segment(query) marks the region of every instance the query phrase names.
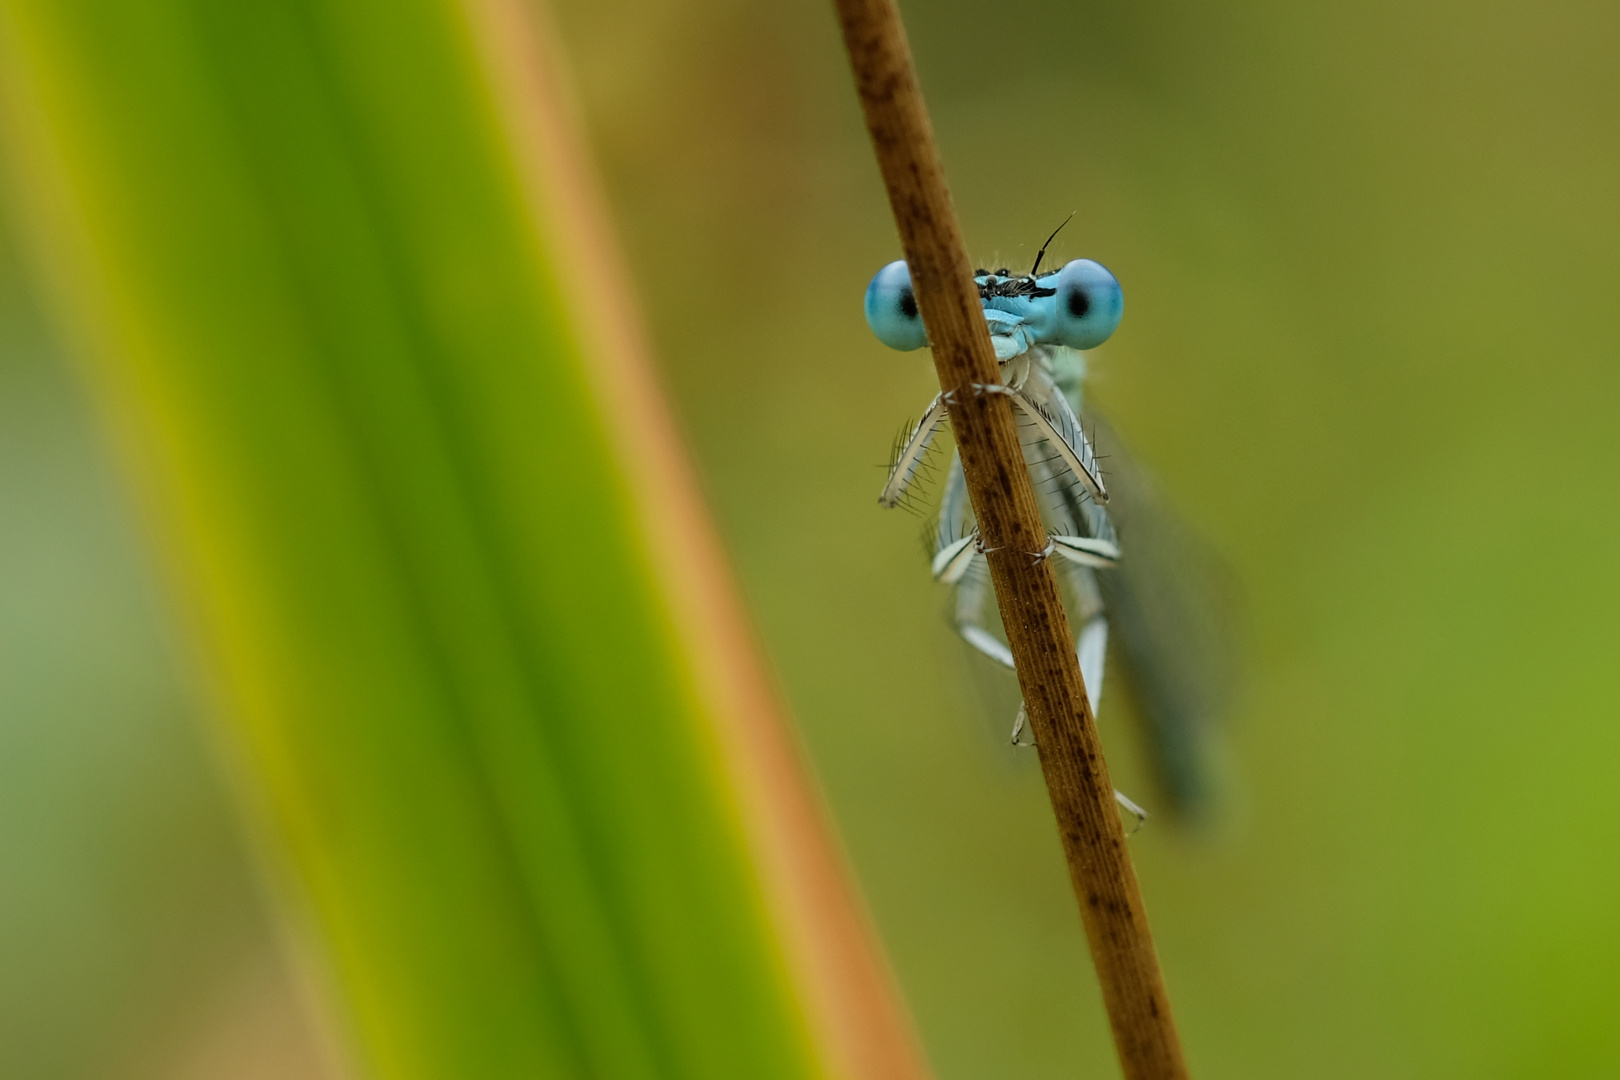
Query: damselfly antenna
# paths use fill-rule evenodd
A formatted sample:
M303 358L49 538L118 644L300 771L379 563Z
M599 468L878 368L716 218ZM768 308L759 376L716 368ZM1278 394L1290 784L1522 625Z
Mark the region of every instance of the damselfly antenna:
M1048 238L1039 251L1029 275L1031 278L1036 276L1047 248L1055 237L1069 222L1076 215L1073 211L1054 231Z

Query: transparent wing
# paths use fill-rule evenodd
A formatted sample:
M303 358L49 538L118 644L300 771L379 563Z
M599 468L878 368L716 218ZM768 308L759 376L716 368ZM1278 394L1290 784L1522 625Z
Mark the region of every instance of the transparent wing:
M1116 568L1096 574L1110 623L1114 655L1141 709L1157 777L1175 811L1192 818L1208 810L1215 793L1214 742L1237 689L1241 664L1241 618L1239 594L1229 568L1208 543L1166 503L1150 473L1129 455L1114 431L1089 411L1085 425L1095 433L1110 472L1112 498L1108 507L1122 555Z

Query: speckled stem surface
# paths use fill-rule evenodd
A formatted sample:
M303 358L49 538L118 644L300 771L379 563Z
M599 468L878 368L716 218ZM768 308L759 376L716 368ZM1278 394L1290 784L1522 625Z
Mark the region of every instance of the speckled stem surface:
M951 420L1044 775L1125 1076L1131 1080L1170 1080L1188 1075L1069 628L1052 568L1036 555L1046 547L1046 535L1023 457L1011 403L1005 396L975 391L1001 379L895 0L835 0L863 109L892 206L942 388L950 393Z

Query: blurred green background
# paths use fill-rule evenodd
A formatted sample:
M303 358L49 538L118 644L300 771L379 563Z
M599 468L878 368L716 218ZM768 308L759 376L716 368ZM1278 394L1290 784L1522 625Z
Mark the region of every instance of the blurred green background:
M1612 294L1620 284L1620 11L1595 5L1029 3L989 6L953 0L905 8L971 253L1019 264L1071 209L1058 255L1098 257L1124 282L1129 313L1097 358L1090 393L1189 520L1226 556L1246 596L1249 666L1228 735L1229 789L1221 821L1203 836L1155 823L1132 841L1194 1073L1201 1077L1620 1077L1620 677L1610 656L1620 638L1620 511L1610 490L1620 467ZM930 365L872 341L858 312L865 281L898 250L827 5L734 0L600 0L556 5L575 85L675 398L760 629L941 1080L1114 1076L1116 1068L1035 762L1005 746L1009 692L953 638L922 558L919 522L874 505L889 439L932 393ZM33 1077L324 1077L313 1026L299 1014L202 737L171 624L102 440L8 248L0 283L0 1076ZM1149 792L1129 725L1105 707L1102 726L1121 788Z

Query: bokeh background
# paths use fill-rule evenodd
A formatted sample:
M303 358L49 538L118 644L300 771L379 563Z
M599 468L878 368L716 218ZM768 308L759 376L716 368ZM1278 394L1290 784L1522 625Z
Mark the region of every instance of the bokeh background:
M914 47L972 253L1019 265L1072 209L1057 254L1100 258L1123 280L1128 316L1096 358L1090 395L1242 587L1246 666L1226 737L1226 793L1216 822L1193 833L1157 821L1132 841L1194 1071L1200 1077L1620 1077L1620 511L1619 354L1613 324L1620 287L1620 11L1594 4L1058 3L908 3ZM1035 762L1005 745L1010 690L954 640L922 557L920 520L877 510L874 497L891 437L933 392L926 356L889 353L863 327L860 292L897 246L827 4L748 0L559 0L554 9L587 126L674 397L763 638L940 1078L1114 1076L1116 1067ZM31 1078L331 1077L316 1022L303 1015L207 746L175 625L96 423L8 237L0 273L0 1075ZM1121 788L1152 793L1125 709L1103 711L1104 734Z

